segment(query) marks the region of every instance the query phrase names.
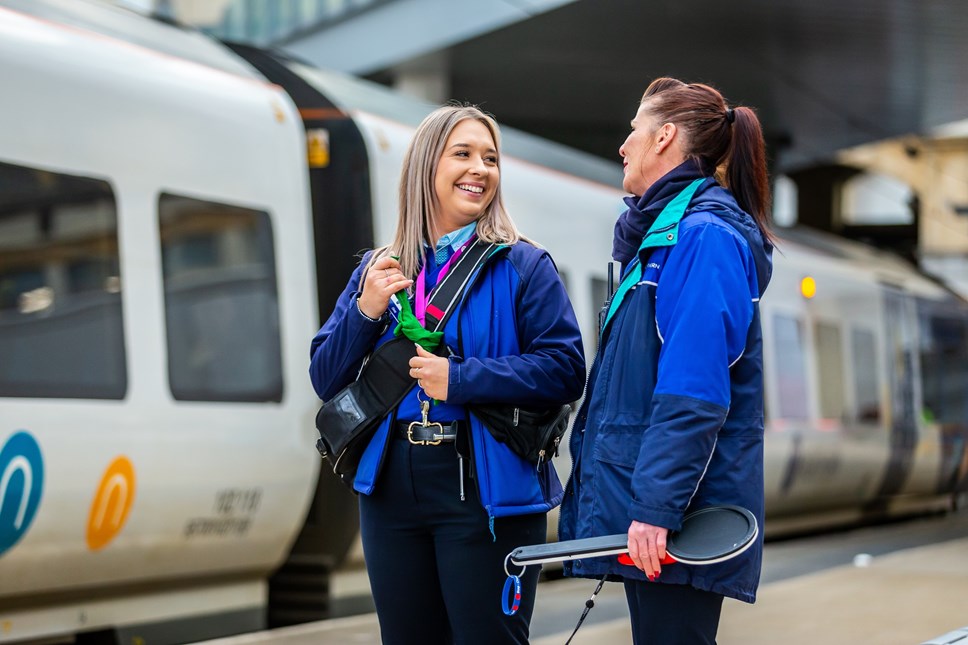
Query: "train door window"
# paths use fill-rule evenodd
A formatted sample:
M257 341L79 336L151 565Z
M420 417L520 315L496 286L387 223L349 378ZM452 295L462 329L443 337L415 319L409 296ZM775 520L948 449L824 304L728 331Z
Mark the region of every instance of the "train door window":
M777 417L787 419L808 419L808 398L803 337L803 326L801 321L793 317L777 313L773 320L775 346L778 404Z
M815 327L815 334L818 362L818 388L820 399L820 416L827 419L842 419L844 412L844 390L841 331L837 325L823 322L818 322Z
M0 396L123 399L127 388L126 357L122 318L121 289L116 202L111 186L105 181L0 163Z
M922 414L925 420L945 424L961 424L968 415L968 399L965 394L968 389L964 367L968 362L968 328L963 320L949 314L921 311L921 362L923 405Z
M278 302L271 222L266 212L168 194L159 199L159 214L165 301L169 382L173 396L179 400L210 401L281 401L283 391Z
M851 357L853 368L854 387L856 406L856 420L865 423L875 423L879 422L881 415L875 336L870 330L854 328L851 333Z
M917 421L915 379L917 345L915 328L916 322L913 316L912 303L908 295L889 287L884 293L884 323L886 354L886 366L885 373L888 377L891 409L891 422L893 429L899 436L912 435L916 432Z

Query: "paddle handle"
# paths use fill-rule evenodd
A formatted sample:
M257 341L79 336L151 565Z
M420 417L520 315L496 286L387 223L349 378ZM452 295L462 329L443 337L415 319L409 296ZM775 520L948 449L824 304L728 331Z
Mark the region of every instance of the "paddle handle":
M625 565L631 566L635 566L634 562L629 555L626 553L618 556L617 558L619 563ZM660 564L665 565L672 564L678 561L668 553L660 560Z

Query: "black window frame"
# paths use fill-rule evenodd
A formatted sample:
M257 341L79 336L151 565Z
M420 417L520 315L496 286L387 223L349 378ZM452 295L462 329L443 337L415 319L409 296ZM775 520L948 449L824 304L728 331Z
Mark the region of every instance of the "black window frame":
M282 357L283 351L278 281L278 256L276 252L273 219L269 211L165 190L158 195L157 220L160 246L162 291L164 295L165 339L168 387L175 400L201 402L281 402L286 391ZM185 281L188 272L200 273L211 269L255 273L247 282L261 281L272 288L265 293L275 305L269 310L263 311L265 325L271 328L267 353L262 356L266 367L272 370L261 387L248 388L241 386L231 389L212 386L215 379L190 371L195 360L182 360L191 352L184 334L185 326L176 322L176 308L189 311L190 305L176 304L173 293L175 286L168 281L172 270L166 245L172 230L166 230L167 220L185 217L183 213L171 214L169 204L194 205L218 218L234 213L255 219L257 230L252 242L265 271L260 276L254 266L247 269L239 265L198 265L184 270L185 274L175 279ZM221 359L236 360L252 349L250 343L260 331L258 327L234 346L216 346L227 340L224 333L212 333L211 328L196 327L195 331L207 336L202 346L217 353ZM237 305L235 322L250 321L252 312ZM244 373L233 370L223 370L222 375L238 376ZM196 236L196 249L204 251L203 239ZM182 290L205 289L201 283L195 286L182 286ZM246 278L223 281L244 285ZM213 298L199 299L195 303L211 303ZM210 357L208 365L222 367ZM221 331L232 331L234 327L230 326ZM217 319L203 316L207 320Z
M35 220L37 241L32 249L28 239L21 249L0 248L0 348L8 340L17 350L1 350L8 369L38 369L38 377L31 381L12 381L0 370L0 398L46 398L122 400L127 396L128 379L123 288L120 255L120 220L115 189L106 178L56 171L0 160L0 219L17 216ZM66 210L92 205L91 211L76 216L107 217L101 226L69 226L58 238L58 220L76 217ZM13 274L19 261L24 270L34 263L38 276L37 287L24 291ZM4 338L5 333L23 333L22 339ZM35 348L22 346L32 338L37 339Z

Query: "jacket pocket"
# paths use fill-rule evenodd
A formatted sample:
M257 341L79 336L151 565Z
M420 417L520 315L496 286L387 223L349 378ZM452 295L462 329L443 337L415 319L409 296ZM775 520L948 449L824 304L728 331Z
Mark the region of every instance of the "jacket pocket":
M645 425L636 423L637 424L611 424L600 431L595 439L592 456L598 461L630 468L634 467L638 457Z
M601 371L595 394L604 402L603 413L609 424L625 425L640 424L641 428L648 424L651 413L651 394L656 386L658 355L661 345L658 339L654 315L653 288L649 286L641 286L632 291L623 308L615 317L610 334L605 346Z

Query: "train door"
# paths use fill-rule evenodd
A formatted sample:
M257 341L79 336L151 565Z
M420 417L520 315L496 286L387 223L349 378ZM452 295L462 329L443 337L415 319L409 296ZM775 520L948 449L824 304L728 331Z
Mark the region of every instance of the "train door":
M312 86L267 52L243 45L229 44L231 48L271 81L279 85L289 94L303 118L307 141L307 162L312 210L319 326L329 315L359 260L354 255L361 250L373 247L373 220L368 155L362 135L352 119ZM305 523L286 562L269 580L269 627L276 627L323 619L332 615L328 590L330 572L341 563L359 533L357 498L324 464ZM307 365L310 339L306 337Z
M968 321L959 302L946 300L919 300L920 380L922 395L922 444L926 433L935 444L937 473L933 478L928 474L924 487L930 492L955 495L955 503L959 493L968 489L968 399L964 396L968 388Z
M888 499L901 491L911 474L918 437L916 376L917 344L915 313L911 299L897 289L889 287L884 290L884 328L885 366L889 391L889 457L884 477L872 503L876 507L883 507Z

